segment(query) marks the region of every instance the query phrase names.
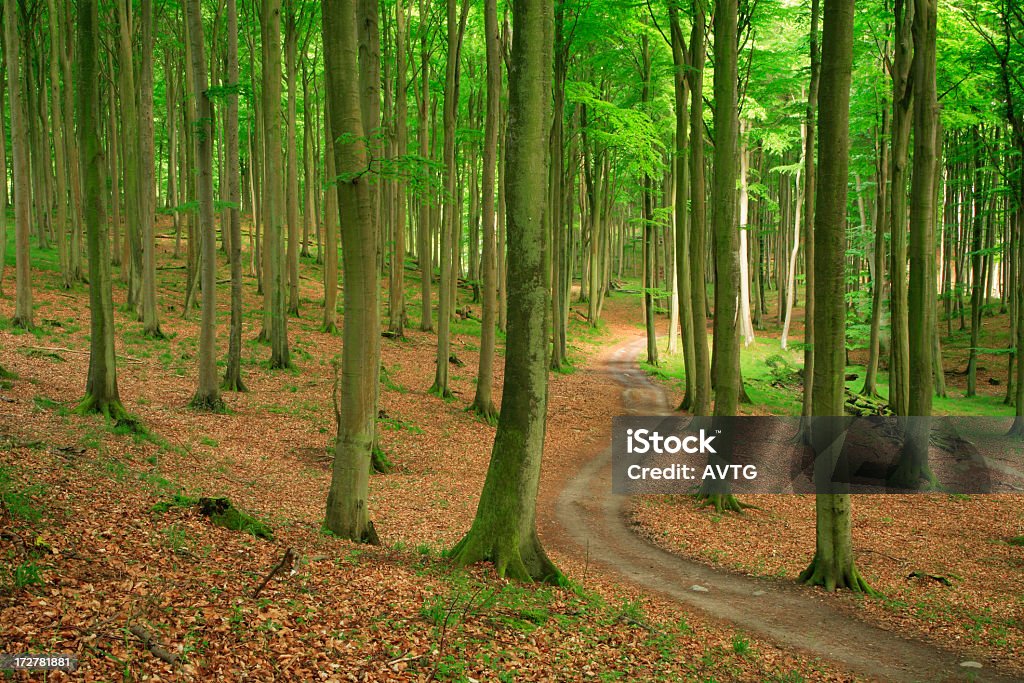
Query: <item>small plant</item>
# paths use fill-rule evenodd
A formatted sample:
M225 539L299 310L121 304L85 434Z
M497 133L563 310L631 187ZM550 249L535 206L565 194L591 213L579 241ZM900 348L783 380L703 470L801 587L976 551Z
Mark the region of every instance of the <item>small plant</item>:
M739 655L744 656L748 654L750 650L750 641L740 634L734 634L732 641L732 648L735 653Z
M22 588L34 585L42 585L43 581L40 570L34 562L27 561L14 568L13 575L13 579L15 588Z

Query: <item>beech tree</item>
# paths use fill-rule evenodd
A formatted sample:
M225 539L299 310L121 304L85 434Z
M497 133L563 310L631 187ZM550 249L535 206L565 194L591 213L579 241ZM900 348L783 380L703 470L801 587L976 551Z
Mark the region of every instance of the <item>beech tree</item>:
M25 110L22 103L22 85L23 73L19 27L20 1L3 2L4 43L10 105L11 137L13 164L13 177L20 182L14 191L15 226L16 287L14 324L25 329L33 328L33 301L31 283L30 258L31 213L29 177L29 137Z
M543 205L536 199L544 194L547 175L547 148L551 111L549 103L553 45L553 12L550 0L512 0L512 42L509 73L509 114L506 155L506 207L509 287L505 377L498 426L486 479L471 530L448 554L463 566L482 561L492 562L498 575L523 580L561 582L562 576L542 548L536 529L536 503L544 441L547 403L548 293L545 287Z
M128 423L134 422L122 405L118 390L115 349L110 249L105 204L105 191L102 180L103 155L100 141L99 98L100 74L98 55L99 41L99 18L96 0L79 0L77 15L77 49L76 109L84 188L84 218L87 235L88 253L90 316L90 343L89 366L85 396L76 408L79 413L98 413L115 422ZM14 4L6 3L5 8Z
M491 422L498 416L492 398L497 315L497 284L495 184L501 87L500 54L496 0L484 0L487 79L486 108L481 192L482 196L482 222L483 240L482 271L483 277L480 357L474 408L478 415Z
M853 48L854 0L824 0L824 10L818 131L820 146L814 219L814 295L816 303L813 321L815 332L812 417L825 418L811 423L811 441L817 455L816 468L826 469L825 481L831 479L830 455L841 446L842 433L838 418L844 414L845 341L844 262L846 239L846 210L849 158L849 109ZM816 494L816 550L810 565L801 573L799 580L810 585L820 585L831 591L841 587L866 592L871 590L860 575L854 561L852 543L851 498L841 484L831 484L832 493Z
M376 273L377 233L376 217L369 190L372 179L368 177L368 144L364 134L359 82L360 76L356 29L356 0L325 0L322 13L325 64L327 72L327 94L330 104L330 125L337 176L334 180L341 220L340 229L344 269L344 318L340 379L336 386L335 411L338 428L325 521L326 528L339 536L358 542L380 543L367 511L368 487L377 413L377 388L380 363L379 302Z
M185 8L188 38L191 45L192 71L197 94L197 142L199 221L198 230L201 242L201 257L202 318L200 327L198 385L191 402L193 407L205 410L217 411L223 409L216 369L216 229L214 222L213 183L213 110L207 83L206 65L200 0L187 0Z

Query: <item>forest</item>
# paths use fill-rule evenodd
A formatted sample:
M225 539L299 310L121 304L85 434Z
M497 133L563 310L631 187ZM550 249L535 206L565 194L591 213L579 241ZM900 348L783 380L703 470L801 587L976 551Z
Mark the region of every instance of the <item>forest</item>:
M0 84L0 662L5 679L393 681L1018 681L1024 678L1024 96L1024 6L1013 0L88 0L3 0ZM883 476L896 493L864 494L846 482L816 493L748 493L715 484L657 496L613 494L613 418L684 415L694 426L747 416L798 419L792 447L820 455L840 438L826 419L847 416L906 426L878 443L896 458ZM983 493L949 488L977 443L929 426L926 417L988 420L1000 436L986 463L994 478Z

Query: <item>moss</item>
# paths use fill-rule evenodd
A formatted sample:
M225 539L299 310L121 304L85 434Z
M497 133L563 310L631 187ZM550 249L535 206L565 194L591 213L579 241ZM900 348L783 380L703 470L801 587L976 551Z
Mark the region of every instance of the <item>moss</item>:
M273 540L273 533L269 526L258 519L239 510L226 497L213 498L203 497L198 500L197 504L202 514L210 518L214 524L231 530L245 532L266 540Z

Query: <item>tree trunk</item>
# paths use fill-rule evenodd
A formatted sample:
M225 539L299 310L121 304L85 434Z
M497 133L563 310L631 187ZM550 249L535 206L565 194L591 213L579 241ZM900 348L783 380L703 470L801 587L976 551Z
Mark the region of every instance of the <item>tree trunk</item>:
M420 330L425 332L433 331L432 314L432 293L433 259L431 244L431 208L428 193L424 192L419 199L420 205L417 225L418 233L418 258L421 281L421 313ZM420 75L421 93L417 136L419 145L419 155L423 162L422 172L427 180L431 172L428 161L430 134L429 127L430 93L429 84L430 80L428 44L429 36L428 22L420 21ZM429 9L428 0L419 0L419 17L428 17Z
M501 71L496 0L485 0L486 81L487 85L482 178L482 218L481 225L483 233L481 343L480 356L476 392L473 405L475 412L490 423L499 417L492 399L497 312L497 281L495 243L495 180L501 88Z
M98 412L118 422L131 422L120 401L117 383L110 259L102 174L103 156L100 144L99 97L100 74L98 60L99 38L99 18L95 0L78 0L77 7L78 78L75 82L79 141L84 187L84 218L87 233L90 311L90 361L85 396L78 406L77 413Z
M711 410L711 386L705 303L706 289L705 265L707 245L707 231L705 209L703 94L703 73L706 56L705 48L706 18L704 0L693 0L693 21L691 33L689 71L691 102L689 114L690 120L690 231L689 249L691 309L694 351L691 411L694 415L708 415Z
M912 5L908 13L906 4L915 0L895 0L895 57L893 63L893 109L892 126L890 212L890 321L891 331L889 380L889 404L895 415L907 415L909 408L909 324L907 312L907 294L906 169L910 136L913 93L910 84L913 43L910 26L914 13Z
M30 261L31 218L30 197L29 138L25 109L22 102L22 74L19 31L19 2L5 2L3 10L4 28L4 41L10 101L11 135L13 163L15 223L16 289L14 325L30 330L33 326L33 316Z
M403 338L407 315L405 303L405 281L404 277L406 248L405 237L407 218L407 196L405 179L399 178L394 184L395 219L389 290L389 329L392 335L398 338ZM400 160L407 154L408 140L407 123L408 115L406 50L406 16L402 0L395 0L396 34L395 127L397 154Z
M200 330L197 390L191 401L192 407L204 410L218 411L224 408L220 395L216 366L216 227L214 221L213 178L213 110L208 91L200 0L187 0L185 8L188 38L191 45L191 57L198 112L197 143L199 216L198 230L201 248L201 270L202 310Z
M880 351L880 338L885 272L886 252L885 231L889 223L887 211L888 206L889 134L889 113L887 102L884 98L881 103L881 129L877 138L878 156L876 166L876 194L874 224L875 232L873 257L874 267L874 276L872 280L872 295L871 324L869 342L869 358L866 366L865 382L860 394L869 397L878 397L876 382Z
M653 211L652 178L645 173L642 183L642 205L644 265L644 308L647 346L647 363L655 366L659 365L655 319L655 303L653 293L656 286L655 231ZM645 32L641 37L642 71L642 93L641 98L642 106L646 107L650 94L651 60L648 37ZM559 115L556 107L555 116Z
M144 335L156 338L164 337L160 329L156 290L156 269L154 223L156 202L154 176L155 160L154 141L153 90L153 13L152 0L140 0L142 35L142 43L139 88L139 136L138 145L140 185L139 205L141 228L141 307Z
M380 357L378 291L376 274L377 226L369 189L369 179L364 177L368 156L359 95L359 69L357 55L356 0L325 0L322 13L329 119L338 179L337 184L345 284L343 289L345 311L340 379L335 388L335 411L338 430L330 489L327 502L325 526L338 536L357 542L380 543L368 514L368 484L375 433Z
M849 103L852 66L854 0L825 0L821 84L819 189L815 201L815 274L813 295L817 304L812 322L815 331L812 416L826 418L812 423L811 441L817 455L815 476L819 487L832 479L830 452L841 443L842 434L836 429L838 420L828 418L844 415L845 323L845 287L846 215L849 151ZM832 484L829 492L816 495L816 550L814 558L798 579L810 585L820 585L830 592L838 588L871 592L855 566L852 548L851 501L847 486Z
M269 313L264 326L271 345L270 368L287 368L291 365L287 334L287 312L285 296L286 277L284 252L285 214L282 198L284 175L281 140L280 108L281 96L281 49L280 28L281 0L262 0L262 11L260 15L262 35L263 83L263 121L265 172L264 195L264 247L268 281L264 283Z
M915 54L912 74L914 106L913 110L914 144L910 205L910 263L908 301L908 314L915 324L909 327L910 374L909 379L909 416L931 416L934 387L933 362L934 341L937 331L935 323L935 202L938 109L936 87L936 33L937 11L936 0L914 0L913 34ZM922 487L922 480L930 487L937 484L928 464L929 429L927 420L910 420L908 424L901 458L891 478L894 483L905 488L917 489Z
M287 246L288 315L299 316L299 276L298 272L299 254L299 196L296 122L297 102L297 54L298 40L295 10L295 3L289 1L286 6L285 27L285 66L288 94L286 144L287 155L286 196Z
M737 325L739 281L739 262L738 237L735 221L736 198L737 92L737 0L723 0L716 3L714 18L715 60L714 70L715 134L714 157L714 184L712 190L715 262L715 325L714 350L716 375L714 379L716 416L730 416L736 414L740 391L739 343Z
M444 137L443 160L445 177L441 234L441 278L439 283L438 332L435 379L430 392L445 398L452 396L448 384L448 370L450 347L450 327L453 289L452 284L457 275L454 271L453 246L456 221L461 214L455 212L459 202L456 195L455 132L458 95L457 89L458 51L459 36L456 16L457 0L447 0L447 26L448 48L443 116Z
M337 297L339 277L338 268L338 225L339 215L335 183L332 179L328 187L328 193L325 199L324 224L325 241L324 278L325 295L322 331L333 334L337 332ZM328 178L333 179L337 176L334 153L335 143L332 130L330 97L326 100L324 114L326 133L325 154L326 158L325 165Z
M805 301L804 366L803 370L804 388L802 415L807 416L812 414L813 392L814 359L815 331L813 321L815 313L814 283L815 279L814 257L816 252L813 231L815 220L816 198L815 153L815 121L822 59L819 51L818 34L819 0L812 0L810 36L810 80L806 110L804 158L804 192L803 196L805 259Z
M558 582L565 580L541 547L536 528L536 502L544 441L547 400L547 325L548 295L544 287L545 239L542 216L544 203L536 201L545 191L550 108L549 102L553 28L551 3L545 0L513 0L513 40L509 78L509 146L506 152L509 290L506 369L501 412L490 464L472 528L450 553L456 562L465 566L481 561L491 561L500 577Z
M227 0L227 76L229 92L226 99L227 145L227 178L230 228L231 314L228 357L223 384L226 391L247 391L241 376L242 294L241 216L238 102L239 73L238 64L238 22L236 0Z

